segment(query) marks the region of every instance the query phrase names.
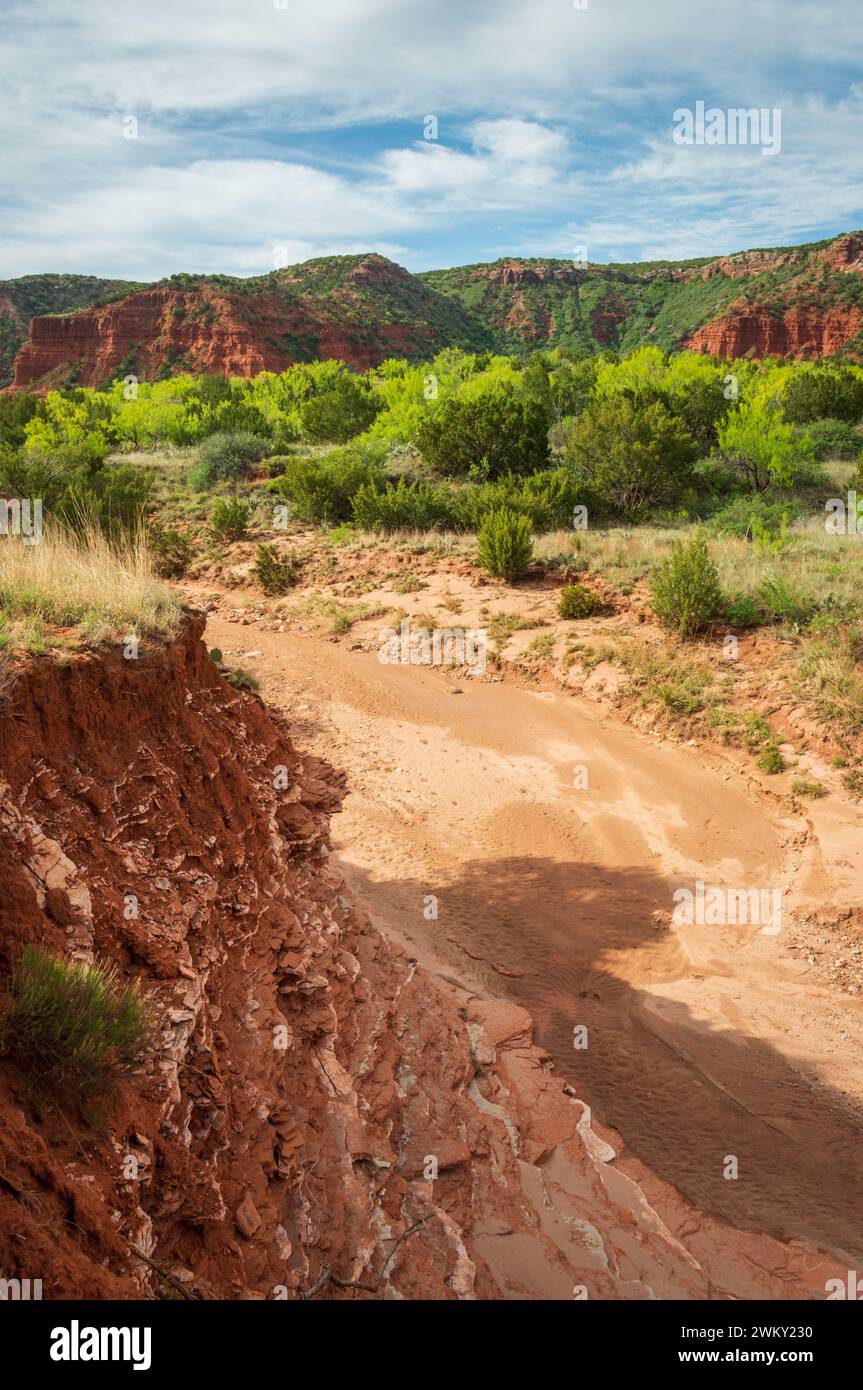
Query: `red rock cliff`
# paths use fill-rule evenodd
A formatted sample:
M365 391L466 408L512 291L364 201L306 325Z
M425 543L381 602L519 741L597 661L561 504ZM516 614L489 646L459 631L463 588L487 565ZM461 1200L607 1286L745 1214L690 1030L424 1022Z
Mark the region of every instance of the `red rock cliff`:
M424 289L405 271L377 255L360 259L339 285L317 287L315 273L286 270L276 278L243 292L204 282L187 289L161 283L105 305L69 314L37 316L30 321L30 340L16 356L12 389L31 388L45 389L72 381L85 386L100 386L131 371L144 381L183 371L252 376L264 370L281 371L297 361L318 357L343 360L355 370L364 370L391 355L412 355L422 348L430 356L443 344L424 316ZM406 292L416 300L412 312L392 313L390 302Z
M781 317L754 309L732 309L729 313L689 335L681 347L728 358L777 356L801 359L827 356L842 349L863 327L863 310L853 305L837 305L823 310L816 308L791 308Z
M12 1058L0 1059L0 1277L42 1278L44 1298L185 1296L209 1298L569 1298L577 1284L594 1297L816 1296L830 1270L814 1252L728 1231L675 1201L674 1235L629 1177L608 1168L614 1152L592 1132L585 1107L554 1078L523 1010L446 985L382 939L327 864L328 821L345 791L341 777L323 762L296 754L281 718L224 682L201 644L202 622L194 618L172 646L144 645L136 662L113 653L30 662L0 710L0 997L24 941L82 960L108 959L149 994L161 1024L150 1056L92 1128L74 1109L37 1106Z
M144 380L157 378L164 368L250 377L264 370L283 370L297 358L288 348L277 345L293 332L309 330L307 318L275 294L257 296L253 316L240 296L220 295L210 287L189 291L160 286L138 292L116 302L74 314L42 316L30 321L30 341L16 357L13 387L18 388L37 383L44 388L67 380L70 367L78 384L97 386L131 370ZM332 334L327 355L343 356L353 365L362 365L351 343Z

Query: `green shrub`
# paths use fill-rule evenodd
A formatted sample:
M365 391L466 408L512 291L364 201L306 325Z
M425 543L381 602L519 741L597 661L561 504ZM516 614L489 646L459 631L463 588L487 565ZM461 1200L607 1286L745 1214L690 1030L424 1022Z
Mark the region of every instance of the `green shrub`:
M785 763L781 753L777 746L771 743L766 746L758 756L757 763L760 770L768 775L776 775L785 770Z
M579 489L571 474L566 469L542 470L522 478L509 472L492 482L466 484L455 487L452 493L452 528L461 531L478 531L486 515L491 511L505 507L528 517L534 531L541 532L571 525L575 507L580 499Z
M848 460L857 458L863 447L863 439L854 425L844 420L828 418L822 418L814 421L806 427L805 433L808 438L816 460L822 460L830 458Z
M863 771L855 768L844 773L842 777L842 783L854 800L863 800Z
M298 558L293 551L280 556L275 545L271 543L258 545L254 570L255 575L265 593L270 596L282 595L296 582L298 575Z
M595 497L603 509L625 519L637 519L651 508L672 505L679 500L690 481L698 447L684 425L660 401L644 405L623 394L595 401L573 425L563 446L563 457L578 485L590 498Z
M710 555L706 540L700 533L696 533L688 543L677 541L670 555L656 569L652 583L653 607L663 626L677 632L681 638L690 639L707 626L722 610L723 600L717 569Z
M11 394L0 394L0 445L9 445L16 449L25 443L27 423L38 413L39 397L24 391L17 391Z
M481 564L494 576L513 583L523 577L531 560L533 547L529 518L519 515L506 507L487 513L478 533L478 557Z
M141 526L153 481L152 470L128 463L110 463L86 444L64 444L50 449L3 450L0 454L0 490L18 497L42 498L44 516L54 518L79 531L93 525L110 535L129 534Z
M577 619L592 616L600 610L602 606L601 602L596 594L584 585L576 583L572 585L565 586L561 591L558 603L558 614L565 619Z
M786 526L792 524L802 513L802 504L793 497L770 500L759 494L751 495L736 496L714 514L707 524L710 531L742 537L752 538L758 529L762 533L781 534L784 519Z
M769 618L774 621L786 622L793 626L802 626L814 616L817 610L817 604L792 584L786 576L778 574L764 578L759 587L758 596Z
M679 394L671 397L668 402L669 407L682 421L690 435L694 438L700 455L706 456L717 442L719 428L731 408L731 403L725 396L725 387L721 375L714 380L695 379L687 383L686 389Z
M837 368L820 364L799 370L788 382L783 399L783 413L787 421L797 424L808 424L818 420L830 419L856 423L863 414L863 380L848 368Z
M247 532L251 511L250 504L238 497L219 498L214 505L211 517L211 529L218 539L226 541L235 541L241 539Z
M57 510L62 519L75 529L83 529L94 521L105 534L114 536L134 533L141 527L152 485L153 472L133 464L115 464L106 462L94 470L86 480L71 483Z
M367 483L383 490L386 480L381 461L386 447L362 448L358 446L335 450L320 460L306 457L291 458L287 461L284 473L276 482L276 489L291 502L295 515L301 520L313 523L330 525L354 520L353 501L360 488Z
M187 535L173 528L152 527L148 534L148 548L153 558L153 567L158 577L168 579L180 578L184 576L192 559L192 545Z
M269 444L265 438L246 431L217 432L208 437L200 447L197 467L192 473L190 481L195 488L204 489L219 481L238 482L247 478L255 464L259 463L269 452Z
M442 529L450 528L453 515L452 494L446 486L420 481L408 483L401 477L396 483L388 482L383 486L370 482L361 485L353 499L353 513L356 524L363 529L388 533L399 531Z
M435 412L422 419L417 432L417 444L426 465L442 475L493 479L506 472L522 474L545 468L549 455L548 443L549 415L542 403L531 397L517 395L512 387L500 382L494 382L467 396L453 395L444 400Z
M572 526L574 512L583 495L571 473L563 468L538 471L518 480L518 486L513 500L515 508L529 517L534 531L540 533Z
M741 629L751 628L759 625L762 620L762 612L750 596L746 595L739 595L727 603L725 613L730 624L735 627Z
M784 512L776 529L754 518L752 528L752 540L755 551L763 555L781 555L791 547L792 539L788 532L787 516Z
M796 778L792 783L792 789L797 795L817 799L827 795L827 788L822 784L818 782L814 782L801 778Z
M490 482L454 484L399 479L395 482L363 484L354 496L353 509L357 525L365 529L392 532L402 530L431 530L478 531L489 512L506 508L528 517L534 531L543 532L570 525L579 494L572 476L563 468L520 477L510 473Z
M223 668L223 674L228 683L235 688L256 693L260 687L260 683L257 677L245 668L239 667L235 668Z
M39 947L25 945L13 984L11 1001L4 1024L5 1045L26 1072L28 1082L35 1091L66 1092L80 1099L112 1090L119 1076L139 1064L150 1039L152 1026L146 1005L136 990L121 985L115 966L98 967L57 959Z

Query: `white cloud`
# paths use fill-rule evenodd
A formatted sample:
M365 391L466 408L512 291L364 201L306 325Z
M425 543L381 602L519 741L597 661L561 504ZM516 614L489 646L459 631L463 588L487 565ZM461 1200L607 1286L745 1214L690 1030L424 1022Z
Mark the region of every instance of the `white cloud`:
M0 235L10 273L23 273L19 266L83 270L145 278L179 269L231 273L258 273L274 269L274 247L288 247L288 261L331 251L379 249L386 255L401 249L397 236L411 224L411 218L397 206L382 203L370 185L354 185L339 177L307 166L270 161L198 161L186 167L144 166L110 182L68 196L61 206L46 203L29 207L7 218ZM163 246L172 246L173 264L164 264Z
M474 122L467 131L473 147L470 152L454 149L436 141L419 141L409 148L385 151L378 165L391 194L431 200L439 212L458 210L472 212L519 207L528 197L541 207L559 201L564 184L569 184L566 135L535 122L509 119Z
M591 0L587 11L559 0L329 0L277 9L272 0L147 0L41 0L7 0L0 46L4 75L0 104L3 170L0 276L52 268L153 277L183 268L249 273L270 268L272 245L285 244L301 256L348 249L377 249L411 264L444 239L455 247L465 228L499 243L488 251L571 254L573 245L587 241L590 254L707 254L730 245L791 241L825 225L859 224L861 89L849 88L847 74L861 58L863 27L846 1L728 0L721 6L695 7L690 0ZM681 149L670 141L672 111L700 99L719 106L783 106L782 153L767 161L751 150ZM349 126L397 121L415 123L416 134L366 142L358 154L351 145ZM122 139L122 118L128 112L139 120L139 140ZM440 140L421 138L426 114L439 117Z

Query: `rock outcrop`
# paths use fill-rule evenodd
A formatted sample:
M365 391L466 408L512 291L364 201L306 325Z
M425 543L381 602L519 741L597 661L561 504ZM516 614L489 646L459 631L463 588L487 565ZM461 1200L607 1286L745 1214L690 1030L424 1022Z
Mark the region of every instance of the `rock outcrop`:
M758 357L788 357L796 359L817 359L840 351L863 329L863 309L855 305L836 305L826 309L815 307L789 309L786 313L779 315L739 308L694 332L681 344L685 348L727 358Z
M628 349L646 343L726 355L818 357L841 351L859 357L863 287L854 282L863 270L863 234L850 233L823 244L740 253L711 260L601 265L562 260L507 258L497 262L413 275L377 254L322 258L245 281L222 276L178 276L94 307L32 317L29 339L15 358L13 388L43 390L68 384L98 386L129 374L148 381L185 371L247 376L321 358L336 358L361 371L393 356L427 360L445 346L518 353L530 348L562 346L588 353L607 347ZM8 355L23 333L18 310ZM710 282L711 298L691 292L696 282ZM4 380L3 344L0 340L0 381ZM7 295L18 294L17 282L8 282ZM6 303L0 293L0 330Z
M263 371L281 371L296 362L328 358L340 360L361 371L390 356L429 357L452 341L481 343L481 337L457 306L384 257L368 256L325 258L247 281L187 276L147 287L114 302L71 314L34 317L30 324L30 339L15 358L13 388L33 387L42 390L69 383L95 387L130 373L145 381L182 372L253 376Z

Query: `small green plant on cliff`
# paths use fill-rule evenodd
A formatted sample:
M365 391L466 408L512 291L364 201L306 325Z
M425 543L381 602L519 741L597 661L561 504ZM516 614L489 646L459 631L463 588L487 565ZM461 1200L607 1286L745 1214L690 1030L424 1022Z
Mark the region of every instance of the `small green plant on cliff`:
M40 947L25 945L13 984L11 1001L3 1025L4 1045L26 1073L28 1085L36 1092L63 1093L81 1100L113 1090L120 1076L140 1063L152 1035L152 1021L146 1004L137 990L123 985L114 965L92 966L56 958Z
M494 576L513 583L522 578L526 572L532 556L533 547L530 519L507 508L502 508L488 513L481 526L477 537L479 562Z
M223 668L223 674L226 680L236 689L245 690L255 693L260 689L260 683L256 676L245 668L238 667L236 668Z

